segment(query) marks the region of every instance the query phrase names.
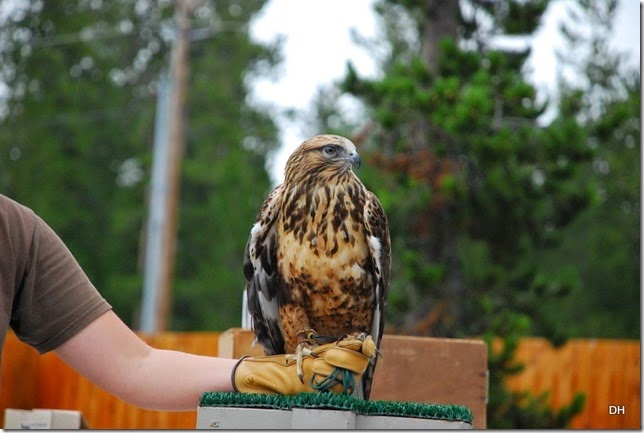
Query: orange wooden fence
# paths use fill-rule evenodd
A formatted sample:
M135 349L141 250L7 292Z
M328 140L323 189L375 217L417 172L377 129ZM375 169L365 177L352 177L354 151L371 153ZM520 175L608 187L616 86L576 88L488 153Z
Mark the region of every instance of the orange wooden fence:
M528 338L521 341L516 358L525 365L525 369L518 375L507 380L508 388L515 390L529 390L534 394L550 391L550 403L553 408L559 408L571 402L576 392L583 392L586 396L584 411L572 420L570 427L584 429L641 429L640 399L641 393L640 342L633 340L610 340L606 339L586 340L571 340L559 348L553 348L547 340L539 338Z
M623 428L639 429L641 425L640 402L640 342L632 340L572 340L562 347L555 350L545 339L527 338L519 346L518 359L526 364L526 369L519 375L508 380L508 387L517 390L528 390L535 394L550 390L552 407L557 408L569 402L578 390L587 395L584 411L573 420L572 427L592 429ZM193 429L196 424L196 412L158 412L136 408L108 394L75 373L53 354L39 356L36 351L18 341L14 334L9 334L5 345L2 361L0 403L0 424L2 426L5 408L48 408L81 410L91 428L126 429ZM205 355L216 356L218 347L218 333L164 333L143 338L154 347L178 350Z

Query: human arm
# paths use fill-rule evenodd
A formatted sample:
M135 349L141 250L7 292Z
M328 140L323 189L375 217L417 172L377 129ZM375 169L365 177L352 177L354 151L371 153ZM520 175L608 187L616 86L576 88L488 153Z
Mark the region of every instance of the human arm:
M375 345L371 337L361 340L347 340L321 346L315 349L316 356L306 356L304 362L304 381L300 382L296 370L295 362L284 355L250 358L244 358L240 360L202 356L175 351L155 349L149 346L131 331L112 311L108 311L55 350L60 358L89 380L129 403L144 408L159 410L195 410L201 393L209 391L295 394L302 392L312 392L322 389L338 392L349 392L342 380L324 380L339 367L346 374L353 375L356 381L364 372L367 365L376 355Z
M124 324L113 311L107 311L74 336L55 349L55 353L65 362L82 375L102 388L131 404L148 409L163 410L195 410L198 404L200 395L207 391L232 391L231 372L237 360L196 355L176 351L156 349L149 346Z

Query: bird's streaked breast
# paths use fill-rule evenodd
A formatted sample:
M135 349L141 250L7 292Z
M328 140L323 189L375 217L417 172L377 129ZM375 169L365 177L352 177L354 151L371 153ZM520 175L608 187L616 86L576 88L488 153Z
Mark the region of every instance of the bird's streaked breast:
M364 201L347 193L344 188L318 188L308 196L291 197L291 201L284 207L291 212L285 212L281 218L280 239L277 258L280 271L291 291L291 296L296 299L313 299L310 306L311 314L326 317L340 311L350 309L357 314L366 314L365 323L371 323L372 305L363 305L365 298L373 302L375 298L373 282L369 274L369 252L367 237L363 231L364 224L356 218L361 218Z

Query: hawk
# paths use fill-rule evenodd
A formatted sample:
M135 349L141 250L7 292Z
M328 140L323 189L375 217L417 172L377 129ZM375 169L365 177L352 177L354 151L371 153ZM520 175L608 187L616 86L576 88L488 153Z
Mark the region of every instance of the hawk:
M354 144L346 138L335 135L320 135L303 142L289 157L285 170L285 180L270 193L262 205L246 246L244 257L244 271L249 314L256 339L267 355L294 353L300 363L303 352L319 343L348 336L371 334L378 348L383 334L390 276L391 251L387 217L377 197L365 187L352 170L353 165L359 167L361 161ZM368 399L375 366L375 357L353 395Z

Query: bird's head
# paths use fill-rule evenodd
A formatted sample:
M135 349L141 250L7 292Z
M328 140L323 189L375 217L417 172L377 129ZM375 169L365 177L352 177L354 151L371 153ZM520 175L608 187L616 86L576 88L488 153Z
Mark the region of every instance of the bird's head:
M359 168L361 161L354 144L346 138L335 135L319 135L303 142L287 160L285 176L286 182L299 180L305 177L314 177L329 180L337 176L350 175L353 164Z

